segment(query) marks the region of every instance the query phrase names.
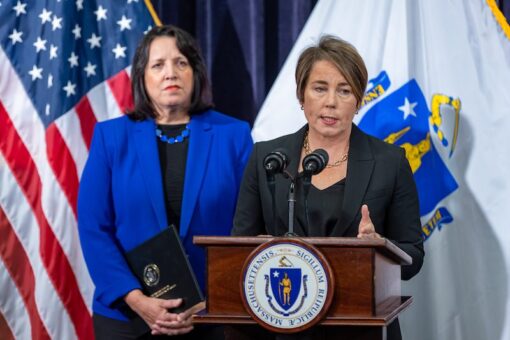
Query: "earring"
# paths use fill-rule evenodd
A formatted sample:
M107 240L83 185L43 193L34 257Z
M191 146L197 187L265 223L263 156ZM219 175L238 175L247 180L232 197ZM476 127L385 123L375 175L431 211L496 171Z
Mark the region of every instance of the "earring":
M300 110L304 110L304 106L302 104L300 108L302 109Z

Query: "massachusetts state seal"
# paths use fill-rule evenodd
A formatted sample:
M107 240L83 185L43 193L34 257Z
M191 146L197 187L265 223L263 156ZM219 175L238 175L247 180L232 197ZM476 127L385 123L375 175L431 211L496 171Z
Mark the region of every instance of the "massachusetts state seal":
M289 333L301 331L314 325L323 317L330 305L333 295L334 280L331 274L331 268L321 253L311 245L299 239L282 238L270 241L256 248L246 261L242 272L241 283L241 293L244 305L249 313L261 326L276 332Z
M159 267L155 264L149 264L144 268L143 277L145 284L150 287L154 286L158 284L160 279L160 271Z

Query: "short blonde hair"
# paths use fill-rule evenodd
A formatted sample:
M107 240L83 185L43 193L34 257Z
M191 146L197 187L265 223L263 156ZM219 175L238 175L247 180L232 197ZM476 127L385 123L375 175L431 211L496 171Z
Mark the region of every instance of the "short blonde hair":
M295 73L296 85L296 94L300 103L303 103L304 93L312 67L316 62L324 60L329 61L335 65L351 87L357 102L358 109L360 107L368 81L368 73L364 61L355 48L355 47L346 41L334 36L328 35L324 35L320 40L318 44L306 48L301 54L298 60Z

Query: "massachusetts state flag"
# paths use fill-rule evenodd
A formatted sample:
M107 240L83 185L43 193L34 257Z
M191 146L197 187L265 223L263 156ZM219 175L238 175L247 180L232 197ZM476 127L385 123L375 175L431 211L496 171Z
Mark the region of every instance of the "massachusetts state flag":
M95 122L121 115L132 104L129 74L129 66L136 47L142 35L154 25L152 8L141 0L115 1L108 0L86 1L43 1L18 0L0 2L0 274L0 338L39 339L93 339L91 308L93 288L82 254L78 237L76 217L76 203L79 181L86 160Z
M421 221L426 254L421 272L404 286L404 295L413 295L414 302L400 317L403 338L415 340L449 340L510 339L510 228L510 144L507 139L510 128L510 27L498 9L495 0L383 0L319 0L308 20L257 117L253 133L255 140L266 140L295 131L306 122L295 95L294 72L299 54L306 47L317 42L322 34L333 34L350 42L357 48L367 64L370 82L360 111L354 120L362 130L405 149L419 192Z
M413 78L396 90L391 87L390 76L383 70L382 73L388 85L385 89L376 79L371 79L367 93L371 94L373 90L378 88L391 93L379 100L367 111L358 125L362 130L389 143L398 145L405 149L407 158L410 164L418 190L420 206L420 215L424 216L432 211L437 203L453 192L458 186L454 178L441 158L433 142L429 124L431 113L426 99L423 94L417 81ZM444 135L442 140L447 141ZM373 101L375 97L369 97Z

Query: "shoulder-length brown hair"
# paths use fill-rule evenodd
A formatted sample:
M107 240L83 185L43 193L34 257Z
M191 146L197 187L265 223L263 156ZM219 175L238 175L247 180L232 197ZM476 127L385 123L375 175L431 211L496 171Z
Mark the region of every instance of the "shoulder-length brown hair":
M144 78L145 74L145 70L149 59L149 52L151 43L158 37L171 37L176 39L176 45L179 50L187 59L193 70L193 88L190 107L189 114L194 114L209 109L213 107L211 88L208 79L205 64L195 41L191 35L185 31L175 26L168 25L154 27L144 36L138 46L133 59L131 75L131 84L134 103L134 107L133 111L127 113L132 120L144 120L150 118L156 118L156 111L146 91Z
M354 46L342 39L329 35L325 35L320 40L318 44L307 48L301 54L298 60L295 73L296 85L296 94L300 103L303 103L304 93L312 67L318 61L324 60L332 62L343 76L351 87L354 95L357 101L357 107L360 108L368 80L368 73L364 61L357 51Z

